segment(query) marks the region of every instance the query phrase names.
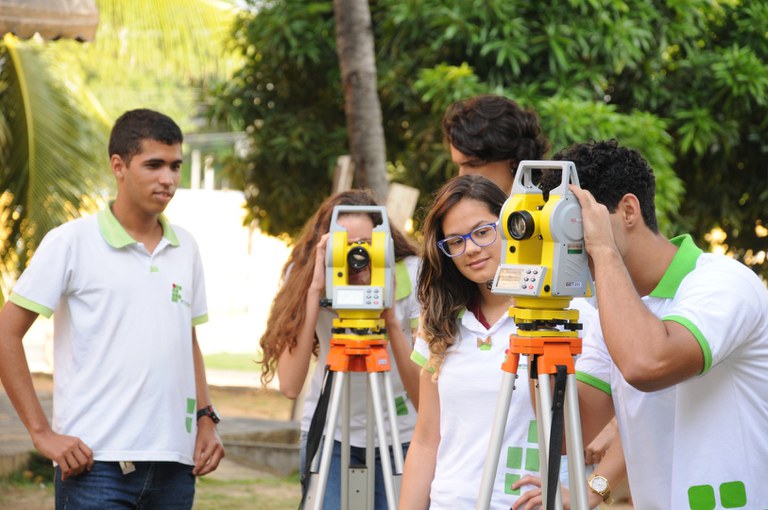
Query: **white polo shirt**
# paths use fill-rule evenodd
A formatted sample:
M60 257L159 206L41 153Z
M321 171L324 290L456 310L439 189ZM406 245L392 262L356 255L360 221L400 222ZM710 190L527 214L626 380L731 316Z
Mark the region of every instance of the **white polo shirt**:
M460 319L460 337L448 350L437 381L440 404L440 442L438 448L435 473L430 492L430 509L474 509L478 497L503 373L501 366L508 348L510 335L516 332L515 320L506 314L487 330L471 311L465 310ZM528 356L521 356L515 390L511 399L490 507L495 510L508 510L519 495L534 487L526 486L513 491L510 486L521 477L530 474L538 476L540 463L537 425L529 388ZM428 344L418 337L411 359L424 368L430 356Z
M645 510L739 508L768 509L768 290L751 269L728 257L701 253L688 235L671 240L680 248L658 286L643 301L652 313L663 320L677 322L691 331L702 349L705 365L701 374L677 385L655 392L641 392L627 383L610 357L599 326L587 332L582 356L577 361L577 378L611 394L614 401L634 506Z
M47 317L54 314L54 432L80 437L93 450L95 461L173 461L192 465L196 431L196 397L192 345L192 326L208 321L203 270L197 244L187 231L170 225L162 216L163 237L152 255L129 235L108 208L95 215L71 221L48 232L8 299L18 305Z

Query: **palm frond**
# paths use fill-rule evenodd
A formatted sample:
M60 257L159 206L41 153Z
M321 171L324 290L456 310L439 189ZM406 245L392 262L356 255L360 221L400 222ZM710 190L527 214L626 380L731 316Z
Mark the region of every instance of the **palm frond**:
M98 0L100 22L96 38L92 46L92 51L102 57L101 62L109 67L116 61L131 62L134 67L152 69L158 74L171 73L189 78L221 76L227 66L222 49L229 36L230 25L234 19L235 10L231 4L213 0L143 0L127 2L120 0ZM112 73L127 73L128 69L113 69Z
M100 21L94 41L82 44L69 40L47 44L47 50L56 54L59 59L76 61L83 70L89 85L113 120L127 110L144 107L160 110L175 119L186 133L198 129L193 119L197 117L202 92L210 80L224 81L235 65L232 56L225 51L231 25L235 18L235 8L229 3L210 0L97 0Z
M12 36L6 36L0 46L0 85L3 89L0 102L5 121L0 124L0 183L2 210L0 220L4 227L0 241L0 258L7 272L19 271L46 232L62 223L80 215L83 208L91 209L106 192L107 173L99 161L106 163L106 125L94 120L99 118L86 90L79 88L76 81L63 79L73 74L67 69L61 68L60 63L47 60L37 41L19 42ZM103 152L103 159L96 156Z

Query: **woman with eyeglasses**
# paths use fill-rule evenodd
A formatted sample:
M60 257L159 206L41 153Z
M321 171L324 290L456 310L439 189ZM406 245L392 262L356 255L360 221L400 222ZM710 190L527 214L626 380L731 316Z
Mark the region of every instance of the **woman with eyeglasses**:
M423 260L418 279L419 298L422 305L421 324L412 359L423 367L420 378L417 424L405 464L400 509L475 509L502 376L501 367L511 334L516 331L514 320L507 315L514 302L513 297L491 293L488 283L493 279L501 258L498 219L507 195L490 180L480 176L464 175L449 180L439 191L423 225ZM512 399L490 507L507 510L522 491L510 488L513 482L528 474L538 474L539 460L534 410L528 388L523 384L524 391L516 391ZM520 382L528 379L526 360L522 358L519 367ZM525 485L523 492L534 487Z

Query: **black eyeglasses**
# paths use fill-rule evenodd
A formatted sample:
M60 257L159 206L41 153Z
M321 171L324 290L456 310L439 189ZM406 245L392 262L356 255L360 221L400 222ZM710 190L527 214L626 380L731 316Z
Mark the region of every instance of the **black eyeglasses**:
M494 243L497 237L497 230L498 222L494 222L479 226L466 234L447 237L437 242L439 248L449 257L453 258L461 255L465 252L468 238L478 247L485 247Z

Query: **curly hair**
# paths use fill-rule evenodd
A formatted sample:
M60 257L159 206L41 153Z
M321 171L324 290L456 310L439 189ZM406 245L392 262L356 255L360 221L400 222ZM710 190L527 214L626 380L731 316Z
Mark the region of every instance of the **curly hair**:
M274 377L277 366L277 361L284 350L296 348L298 334L306 314L306 296L313 277L316 248L320 238L330 230L330 223L333 211L336 206L374 206L378 205L370 192L366 190L352 190L338 193L326 199L311 218L305 224L301 234L291 251L281 273L281 283L270 310L265 331L260 340L260 345L263 352L261 382L266 386ZM390 220L390 228L396 260L413 255L417 255L417 250L404 234L392 225ZM381 223L380 214L369 213L374 225ZM317 356L319 339L315 336L313 353ZM289 277L291 285L285 285Z
M502 96L494 95L481 95L453 103L446 111L442 120L442 126L445 140L462 153L487 163L499 161L511 160L515 169L520 160L541 160L549 148L549 142L541 131L537 114L532 110L524 110L515 102Z
M590 191L597 201L606 206L610 213L614 213L621 199L627 194L633 194L638 198L644 223L654 233L660 233L655 210L655 177L650 166L637 150L619 146L616 139L604 141L591 141L587 143L575 144L558 152L552 159L556 160L571 161L575 164L580 185L584 189ZM551 172L542 174L541 189L546 192L558 184L552 181L554 177Z
M434 380L438 377L447 349L454 344L459 333L459 327L456 319L461 310L479 300L480 292L478 285L461 274L455 263L438 248L437 242L444 237L442 223L447 213L459 202L466 199L476 200L487 205L490 212L498 216L507 196L497 185L484 177L472 175L456 176L442 186L437 193L432 206L426 217L422 230L423 238L423 259L418 278L418 296L423 307L420 329L420 335L428 343L430 351L430 361L426 368L434 370Z

